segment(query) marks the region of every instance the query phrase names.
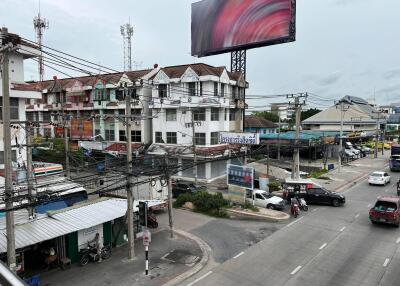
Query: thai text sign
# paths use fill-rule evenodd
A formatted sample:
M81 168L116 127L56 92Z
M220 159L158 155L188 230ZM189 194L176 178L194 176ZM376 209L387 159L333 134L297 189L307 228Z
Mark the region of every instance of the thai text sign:
M244 133L224 132L220 132L219 135L219 143L221 144L225 143L236 144L257 145L260 143L259 134L257 133Z

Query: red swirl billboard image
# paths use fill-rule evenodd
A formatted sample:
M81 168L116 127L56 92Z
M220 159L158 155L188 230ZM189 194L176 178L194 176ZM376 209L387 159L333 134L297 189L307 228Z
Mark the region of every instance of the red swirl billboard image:
M295 41L295 0L204 0L192 4L192 22L191 26L192 48L192 55L199 57L223 53L233 51L253 48Z

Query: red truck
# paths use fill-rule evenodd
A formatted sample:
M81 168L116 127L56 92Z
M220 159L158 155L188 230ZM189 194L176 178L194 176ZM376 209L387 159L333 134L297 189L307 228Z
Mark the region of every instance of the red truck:
M370 209L369 214L370 219L373 224L378 223L392 224L399 228L400 222L400 197L394 196L383 196L379 197L374 207Z

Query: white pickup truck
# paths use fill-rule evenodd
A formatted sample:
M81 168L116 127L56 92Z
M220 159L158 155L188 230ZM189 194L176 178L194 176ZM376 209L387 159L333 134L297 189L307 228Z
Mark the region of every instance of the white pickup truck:
M267 192L262 190L255 189L247 199L250 203L254 203L255 206L271 209L276 210L281 210L283 209L285 205L285 201L281 198L277 196L271 195Z

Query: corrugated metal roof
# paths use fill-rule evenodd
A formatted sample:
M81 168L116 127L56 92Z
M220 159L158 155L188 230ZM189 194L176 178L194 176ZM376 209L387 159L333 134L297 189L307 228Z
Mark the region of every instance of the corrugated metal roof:
M85 229L120 217L124 216L126 212L127 208L127 204L125 199L108 199L82 206L68 208L63 210L58 211L54 213L48 213L50 217L71 225L78 229Z
M303 130L305 131L300 131L300 140L317 140L324 137L334 137L339 136L340 132L332 131L309 130L308 130ZM287 132L278 134L276 133L264 134L260 134L260 139L276 139L280 138L282 140L294 140L295 138L296 133L293 131L289 131ZM348 132L343 132L346 133Z
M27 221L26 220L15 224L15 233L16 249L18 249L44 241L48 240L77 231L91 227L124 216L128 207L125 199L102 199L98 201L93 201L54 212L50 212L45 216L41 216L35 219ZM7 248L7 244L5 224L0 224L2 228L0 231L0 253L6 252ZM0 218L3 220L6 218Z

